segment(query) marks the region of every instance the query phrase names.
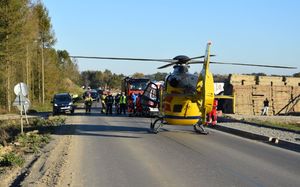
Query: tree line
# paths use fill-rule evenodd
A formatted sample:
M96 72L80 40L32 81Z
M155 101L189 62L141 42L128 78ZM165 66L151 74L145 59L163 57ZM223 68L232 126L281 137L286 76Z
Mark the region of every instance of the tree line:
M15 97L13 91L14 85L19 82L23 82L27 84L29 89L29 98L31 102L43 104L51 98L54 93L67 90L65 82L70 82L79 83L80 75L77 65L71 60L67 51L63 50L55 50L53 47L56 41L55 35L52 26L48 11L41 1L23 0L0 0L0 110L11 111L11 105Z
M96 88L109 89L121 89L122 80L127 77L126 75L113 73L109 70L106 69L105 71L85 71L81 72L81 77L80 82L82 86L86 87L90 87L96 89ZM159 81L164 80L168 73L164 73L158 72L154 74L145 75L145 74L137 72L130 76L130 77L135 78L147 78L154 82L154 80Z
M119 89L121 88L122 80L127 76L123 74L119 74L113 73L109 70L106 69L105 71L85 71L81 72L80 80L80 84L85 87L98 88L100 87L104 89ZM130 76L130 77L135 78L147 78L151 80L152 81L164 81L166 77L169 73L165 73L159 72L152 74L145 75L145 74L138 72ZM225 82L229 79L228 78L229 75L223 74L225 75L219 74L214 74L214 81L217 82ZM254 73L250 74L246 74L248 75L267 76L267 74L263 73ZM300 73L296 73L292 75L294 76L292 77L300 77ZM195 72L194 74L198 76L199 76L199 73ZM274 76L280 76L278 75L271 75Z

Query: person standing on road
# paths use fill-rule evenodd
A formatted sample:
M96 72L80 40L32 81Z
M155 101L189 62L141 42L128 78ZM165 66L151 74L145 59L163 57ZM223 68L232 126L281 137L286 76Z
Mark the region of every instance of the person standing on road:
M93 100L90 93L85 97L85 102L86 114L91 112L91 108Z
M120 114L120 98L121 94L119 92L115 97L115 112L116 114Z
M110 92L106 98L105 97L106 111L106 115L110 114L111 116L112 114L112 107L114 102L114 98Z
M122 92L122 95L121 93L119 104L120 102L120 115L122 112L123 110L123 112L126 116L126 110L127 106L126 108L127 99L124 92Z
M101 112L102 114L106 113L106 104L105 103L106 95L104 92L101 96L101 106L102 104Z
M266 98L263 103L264 105L264 107L261 115L268 115L269 104L269 100Z

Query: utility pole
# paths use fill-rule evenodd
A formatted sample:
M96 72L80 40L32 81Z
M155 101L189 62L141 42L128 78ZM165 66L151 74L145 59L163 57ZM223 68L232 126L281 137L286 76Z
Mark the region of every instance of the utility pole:
M45 102L45 91L44 80L45 82L44 77L45 79L44 72L44 43L42 40L42 47L41 51L42 61L42 104L46 103Z
M6 63L6 70L7 74L5 75L7 75L6 79L7 83L6 92L7 102L7 106L8 112L11 112L11 99L10 90L11 84L10 86L11 80L10 78L11 74L11 66L10 62L11 63L9 59L9 56L7 56ZM7 33L6 38L6 52L8 55L8 41L9 37Z
M29 79L29 51L28 47L29 49L28 44L27 42L26 47L26 83L29 87L30 84ZM28 94L28 98L30 99L30 94ZM30 88L29 89L30 91Z

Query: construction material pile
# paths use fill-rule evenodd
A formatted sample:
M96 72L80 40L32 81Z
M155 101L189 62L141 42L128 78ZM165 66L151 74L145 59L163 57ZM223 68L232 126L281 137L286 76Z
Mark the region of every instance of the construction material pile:
M300 112L300 92L300 78L294 77L287 77L265 76L245 75L241 75L233 74L229 76L228 83L225 88L225 95L233 95L235 99L235 102L226 102L232 105L228 106L224 109L231 110L234 106L234 112L237 114L261 115L263 106L263 103L266 98L269 100L269 108L268 115L272 115L288 113L293 112Z

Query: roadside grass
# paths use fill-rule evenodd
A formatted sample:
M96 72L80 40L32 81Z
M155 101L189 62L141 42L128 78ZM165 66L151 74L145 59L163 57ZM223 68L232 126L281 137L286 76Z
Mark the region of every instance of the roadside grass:
M256 116L258 117L252 116L244 116L236 115L238 116L230 115L225 115L227 114L223 115L224 118L238 120L259 125L272 127L279 128L296 131L300 132L300 122L298 121L293 120L289 120L289 118L277 118L275 115L274 117L270 116L266 117L262 116Z
M10 152L5 154L0 157L0 167L6 167L17 166L22 167L24 165L25 161L25 159L19 154L14 152Z
M25 154L36 154L40 153L41 149L47 144L51 141L50 133L54 132L55 128L60 125L64 124L66 119L60 116L55 116L47 119L39 118L31 119L29 125L24 126L24 133L20 134L20 120L13 120L1 121L0 128L0 174L12 167L22 167L25 162L24 158Z
M45 101L45 104L37 103L33 103L32 108L31 106L31 110L39 112L48 112L52 111L52 105L50 101Z
M15 144L17 148L19 148L22 152L27 153L39 153L41 148L50 142L51 138L49 134L37 134L40 132L36 131L30 131L30 132L23 134L21 134L17 136L14 144Z
M251 118L249 119L243 119L243 121L246 121L251 123L255 123L255 124L267 126L281 128L290 130L299 131L300 131L300 123L290 122L278 121L270 119L271 120L263 120Z

